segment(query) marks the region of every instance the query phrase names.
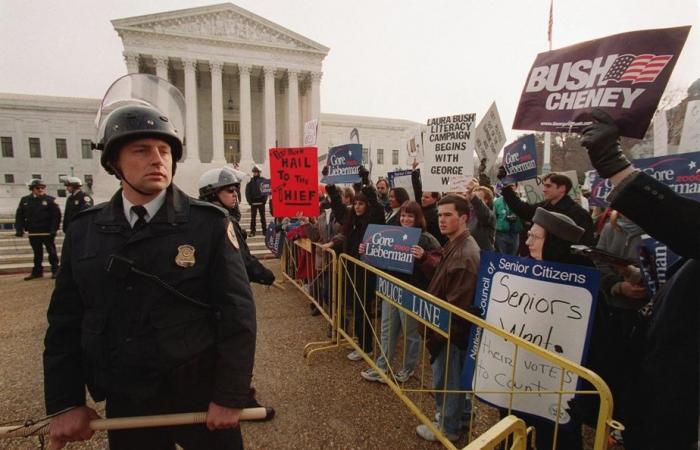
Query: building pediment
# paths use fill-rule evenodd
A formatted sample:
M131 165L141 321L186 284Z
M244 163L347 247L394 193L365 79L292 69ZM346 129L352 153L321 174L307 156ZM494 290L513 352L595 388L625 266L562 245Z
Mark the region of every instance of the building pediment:
M119 34L133 32L219 41L267 47L280 48L321 54L325 56L330 51L327 47L232 4L231 3L217 5L114 20L112 23Z

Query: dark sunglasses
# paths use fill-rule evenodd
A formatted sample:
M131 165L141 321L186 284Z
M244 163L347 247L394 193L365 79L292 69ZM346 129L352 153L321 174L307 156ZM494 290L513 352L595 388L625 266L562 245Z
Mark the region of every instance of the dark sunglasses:
M221 191L224 191L230 193L235 193L237 192L236 188L232 187L226 187L221 189Z

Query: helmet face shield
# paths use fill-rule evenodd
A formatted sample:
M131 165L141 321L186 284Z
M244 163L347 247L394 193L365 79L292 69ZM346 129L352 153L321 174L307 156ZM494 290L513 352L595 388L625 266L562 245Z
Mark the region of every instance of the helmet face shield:
M101 163L107 172L115 173L114 163L122 146L135 140L146 138L160 139L168 143L173 153L173 163L176 163L181 158L184 139L185 117L185 100L180 91L167 81L149 74L130 74L116 80L109 88L102 101L96 120L97 132L96 147L102 150Z
M202 175L198 181L197 185L199 192L200 199L205 199L214 195L215 195L218 190L227 186L240 186L242 179L230 167L224 167L209 170Z

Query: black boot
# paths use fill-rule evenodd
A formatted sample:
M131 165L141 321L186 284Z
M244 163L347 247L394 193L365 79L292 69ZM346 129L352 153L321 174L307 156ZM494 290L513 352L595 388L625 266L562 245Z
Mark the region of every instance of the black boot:
M35 274L33 273L29 275L25 277L24 276L24 281L27 281L43 277L43 274Z

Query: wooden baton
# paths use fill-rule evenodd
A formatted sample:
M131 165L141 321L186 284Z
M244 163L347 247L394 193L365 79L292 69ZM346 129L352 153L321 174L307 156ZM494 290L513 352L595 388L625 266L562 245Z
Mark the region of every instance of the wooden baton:
M146 416L99 419L91 420L89 426L94 431L102 431L169 426L178 426L205 423L207 412L197 412L195 413L186 413ZM6 426L0 428L0 439L7 438L32 436L49 434L50 419L46 419L30 425ZM243 409L240 416L240 420L261 420L266 418L267 412L265 407Z

